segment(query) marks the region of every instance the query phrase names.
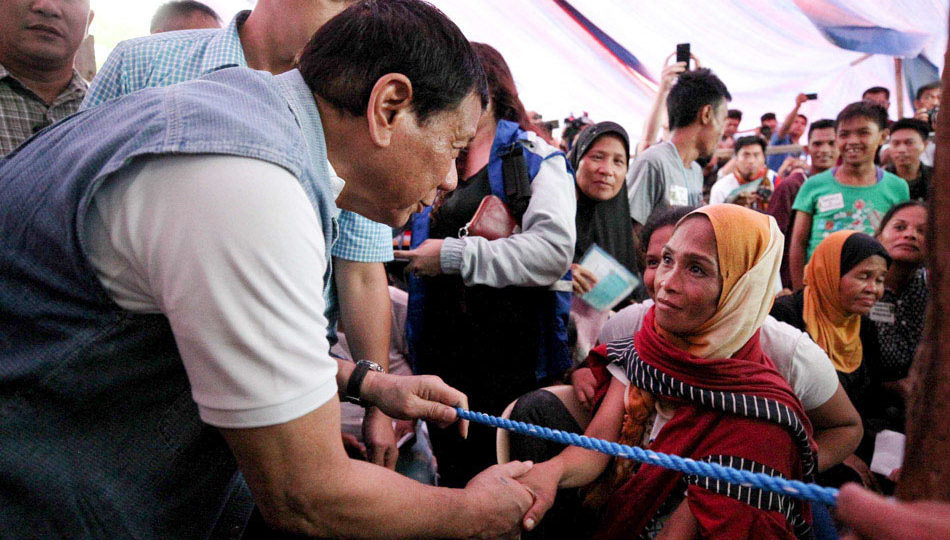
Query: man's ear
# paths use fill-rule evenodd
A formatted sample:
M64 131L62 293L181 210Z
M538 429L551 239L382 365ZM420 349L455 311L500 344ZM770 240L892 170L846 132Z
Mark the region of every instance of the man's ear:
M887 141L889 137L890 134L889 129L885 128L881 130L880 135L879 147L884 145Z
M698 113L698 117L701 125L707 125L711 124L714 120L715 110L713 105L709 104L702 106Z
M390 73L379 78L372 89L366 110L370 137L375 145L381 147L390 146L393 133L399 123L409 118L412 105L413 91L411 82L405 75L397 73Z
M88 36L91 25L94 19L95 14L93 10L90 9L86 25L83 36L84 38Z

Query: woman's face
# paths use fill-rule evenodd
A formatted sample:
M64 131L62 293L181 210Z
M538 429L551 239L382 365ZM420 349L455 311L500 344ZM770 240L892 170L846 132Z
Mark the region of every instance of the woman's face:
M839 301L843 309L850 314L867 315L873 306L881 297L884 291L884 282L887 271L887 264L884 258L878 255L872 255L861 262L840 278L839 289Z
M648 293L651 298L655 298L655 276L661 260L663 248L669 240L674 229L674 225L669 225L657 229L651 234L647 248L645 259L645 268L643 274L644 283Z
M721 288L721 279L718 263L717 245L713 228L709 220L700 215L686 219L675 230L661 253L661 259L655 275L656 322L663 329L674 334L689 335L714 315L717 309Z
M926 242L927 212L924 207L916 206L909 206L898 211L893 215L877 238L885 248L893 260L913 264L918 264L922 262L926 253Z
M601 201L610 200L618 194L625 180L627 169L627 159L623 144L619 137L607 134L599 137L590 147L579 162L576 174L576 181L579 189L590 198Z

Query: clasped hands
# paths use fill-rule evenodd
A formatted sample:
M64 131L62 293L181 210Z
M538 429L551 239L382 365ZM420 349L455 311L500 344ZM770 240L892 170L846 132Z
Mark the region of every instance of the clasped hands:
M473 505L483 519L477 538L517 538L521 531L533 529L553 502L559 476L549 475L550 461L536 465L529 462L515 461L490 467L472 479L464 491L466 504ZM445 428L459 419L455 407L468 408L468 396L445 383L437 376L400 376L370 371L363 382L361 396L391 418L402 419L418 418L430 421ZM467 436L468 421L462 419L458 424L462 437Z

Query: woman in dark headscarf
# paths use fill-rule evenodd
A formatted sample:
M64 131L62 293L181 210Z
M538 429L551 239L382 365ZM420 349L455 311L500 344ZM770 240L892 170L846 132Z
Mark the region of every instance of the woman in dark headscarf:
M625 129L613 122L601 122L586 128L580 133L567 159L575 172L578 199L575 223L577 234L574 255L574 292L580 294L587 293L596 281L591 274L577 265L593 244L598 245L629 270L636 274L636 257L625 180L629 158L629 139Z
M864 437L855 454L845 459L842 466L832 468L820 477L821 485L841 485L844 481L860 479L867 487L874 483L867 466L873 453L874 435L884 427L883 422L881 379L879 371L881 353L876 325L867 317L884 292L886 277L891 258L884 246L871 236L851 230L835 232L824 239L817 247L805 269L804 288L794 294L777 299L771 311L773 317L806 332L828 353L842 386L864 422Z

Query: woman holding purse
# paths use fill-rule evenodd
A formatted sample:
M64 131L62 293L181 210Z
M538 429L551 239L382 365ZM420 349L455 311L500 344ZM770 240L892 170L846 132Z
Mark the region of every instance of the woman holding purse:
M497 415L514 398L563 373L570 366L566 330L571 284L565 277L573 258L576 235L574 223L576 204L573 179L564 156L534 132L505 61L497 51L485 44L473 43L486 74L490 98L468 150L459 159L459 188L438 200L431 211L413 217L413 244L416 248L398 255L409 260L408 270L416 277L410 287L410 320L408 332L417 372L437 375L469 396L471 409ZM432 435L442 486L463 486L476 473L494 463L494 428L472 425L467 441L448 431L434 430ZM508 220L492 195L504 202L510 215L511 235L489 225ZM494 231L481 233L495 239L474 235L483 229ZM475 220L476 214L490 218Z

